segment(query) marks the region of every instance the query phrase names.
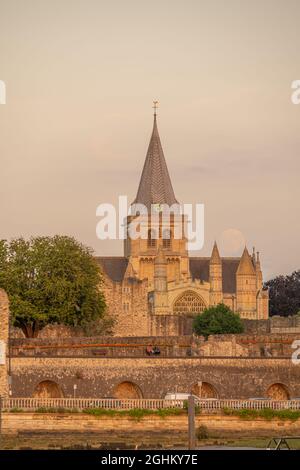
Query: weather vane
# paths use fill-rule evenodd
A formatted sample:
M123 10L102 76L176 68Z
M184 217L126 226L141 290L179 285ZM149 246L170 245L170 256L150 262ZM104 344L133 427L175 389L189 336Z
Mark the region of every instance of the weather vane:
M156 101L153 101L153 107L155 116L156 114L157 109L158 107L158 103L160 102Z

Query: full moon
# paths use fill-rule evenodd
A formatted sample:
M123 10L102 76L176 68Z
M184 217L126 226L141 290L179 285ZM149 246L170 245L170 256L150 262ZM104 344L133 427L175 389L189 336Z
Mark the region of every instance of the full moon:
M222 232L218 243L221 256L234 256L241 255L246 243L246 240L242 232L236 229L227 229Z

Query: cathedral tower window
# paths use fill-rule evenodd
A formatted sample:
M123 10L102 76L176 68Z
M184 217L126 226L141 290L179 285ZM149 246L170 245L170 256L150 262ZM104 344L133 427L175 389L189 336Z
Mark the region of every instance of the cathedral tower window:
M163 232L163 247L167 249L170 249L171 247L171 234L170 230L166 229Z
M157 242L156 238L156 234L155 230L151 229L148 232L148 248L155 248L156 246L156 242Z

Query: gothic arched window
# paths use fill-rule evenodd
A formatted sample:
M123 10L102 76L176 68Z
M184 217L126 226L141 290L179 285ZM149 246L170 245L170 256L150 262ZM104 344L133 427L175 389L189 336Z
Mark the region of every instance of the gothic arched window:
M149 230L148 231L148 243L147 243L149 248L155 248L156 246L156 234L155 230L151 229Z
M179 314L196 315L203 312L206 307L205 303L201 297L193 291L186 291L178 297L175 301L173 306L173 310L174 314Z
M167 229L163 230L163 247L169 249L167 248L171 248L171 231Z

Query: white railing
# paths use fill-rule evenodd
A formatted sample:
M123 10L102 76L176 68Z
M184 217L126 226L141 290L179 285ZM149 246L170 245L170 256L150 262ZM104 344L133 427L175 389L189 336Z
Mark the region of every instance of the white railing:
M138 408L141 409L159 409L168 407L169 408L183 408L184 404L183 400L146 399L106 399L84 398L4 398L2 401L2 409L12 410L11 409L33 410L41 408L73 409L80 410L91 408L116 409L126 410Z
M212 412L217 412L226 409L236 410L245 409L261 410L267 408L274 410L283 410L287 409L294 410L300 410L300 400L259 400L238 400L232 399L210 400L203 400L199 399L196 403L203 411Z
M154 410L165 408L182 408L186 405L186 400L142 399L114 399L76 398L2 398L2 410L24 410L24 411L48 409L81 410L89 408L118 409L123 410L136 409L134 408ZM271 400L243 400L223 399L219 400L207 399L198 399L195 404L205 413L215 413L220 412L224 409L240 410L241 409L251 409L260 410L265 408L269 408L275 410L283 410L287 409L294 410L300 410L300 400L279 401Z

